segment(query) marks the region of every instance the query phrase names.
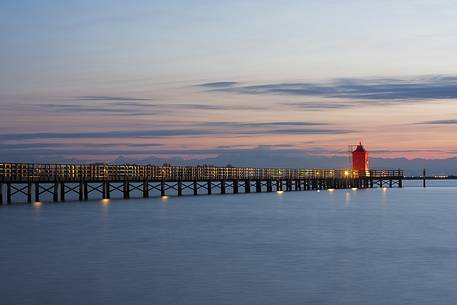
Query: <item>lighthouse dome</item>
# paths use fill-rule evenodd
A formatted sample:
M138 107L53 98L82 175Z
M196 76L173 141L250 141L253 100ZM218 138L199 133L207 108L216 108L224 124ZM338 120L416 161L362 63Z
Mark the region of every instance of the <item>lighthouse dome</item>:
M360 141L358 146L357 144L356 150L355 148L354 152L366 152L366 151Z

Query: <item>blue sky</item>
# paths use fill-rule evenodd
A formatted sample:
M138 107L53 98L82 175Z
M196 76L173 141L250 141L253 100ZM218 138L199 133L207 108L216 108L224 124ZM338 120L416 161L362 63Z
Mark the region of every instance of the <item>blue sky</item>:
M22 152L34 154L45 145L50 145L65 157L81 157L70 152L69 144L84 148L93 143L93 134L109 133L109 142L98 148L98 153L84 157L112 159L117 156L106 149L107 144L125 145L116 150L122 153L142 141L147 130L154 130L146 144L158 144L156 151L134 151L135 156L158 155L183 155L190 150L212 153L219 146L236 148L242 147L286 146L305 151L324 150L339 154L348 144L362 140L378 151L390 150L396 155L431 157L430 150L438 149L440 157L454 156L457 149L453 136L457 115L456 100L457 1L385 1L124 1L1 1L0 6L0 108L2 115L0 141L5 145L27 144L36 147ZM216 82L234 82L233 88L214 90L201 85ZM64 141L65 136L49 137L57 133L71 133L71 143ZM133 131L140 135L136 141L129 137ZM310 88L319 89L316 94L309 94ZM182 134L178 130L192 130Z

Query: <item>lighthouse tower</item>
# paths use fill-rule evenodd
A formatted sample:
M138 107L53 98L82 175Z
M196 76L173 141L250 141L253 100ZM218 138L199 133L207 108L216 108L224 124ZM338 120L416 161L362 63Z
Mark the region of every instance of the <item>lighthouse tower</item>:
M356 148L352 153L352 169L354 170L363 171L368 170L368 153L364 148L360 141Z

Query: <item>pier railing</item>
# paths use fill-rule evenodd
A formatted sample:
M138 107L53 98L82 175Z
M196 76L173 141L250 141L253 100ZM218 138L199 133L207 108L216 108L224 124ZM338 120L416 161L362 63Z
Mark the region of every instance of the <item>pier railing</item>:
M384 169L360 171L344 169L306 169L284 168L260 168L236 167L190 166L167 166L145 165L133 165L129 164L121 165L99 164L42 164L20 163L0 163L0 182L44 182L99 181L185 181L234 180L258 179L262 180L293 179L327 179L371 177L376 178L403 177L405 173L401 170Z

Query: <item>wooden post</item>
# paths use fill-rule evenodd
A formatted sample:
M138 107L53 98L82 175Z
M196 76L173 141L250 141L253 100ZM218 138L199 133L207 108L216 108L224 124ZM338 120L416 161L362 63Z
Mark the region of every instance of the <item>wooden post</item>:
M245 193L250 193L250 189L251 185L250 184L250 180L245 180Z
M106 199L110 199L110 191L111 193L110 186L110 182L108 181L104 182L106 183L105 186L106 192L105 196L106 194Z
M83 199L84 193L83 195L84 191L84 185L83 181L80 181L79 184L79 201L83 201L84 197Z
M193 193L194 195L198 195L198 187L197 182L195 179L193 182Z
M165 182L163 179L161 182L161 196L165 196L166 195L165 190Z
M54 183L53 194L53 202L58 202L58 182L56 182Z
M88 182L84 181L83 185L84 183L83 191L84 189L84 201L87 201L88 199L89 190L88 189Z
M391 178L390 180L389 178L389 188L392 188L393 183Z
M130 186L128 181L126 180L124 180L123 185L123 198L125 199L129 199L130 192L129 189Z
M398 181L398 184L399 188L402 188L402 178L400 177Z
M11 183L9 182L7 182L7 205L10 205L12 203L11 188Z
M425 189L426 185L426 170L424 167L423 172L423 186Z
M212 184L211 180L208 180L207 183L207 189L208 195L211 195L212 193Z
M267 192L272 192L272 180L267 180Z
M35 202L39 202L40 200L40 192L39 183L37 182L35 182Z
M32 183L30 182L28 182L27 191L27 203L30 204L32 203Z
M256 192L261 192L261 181L260 180L256 180Z
M220 182L221 186L221 194L226 194L226 187L225 180L221 180Z
M147 180L143 180L143 198L149 198L149 187L148 182Z
M233 180L233 192L234 194L238 194L238 180Z
M181 180L177 182L178 196L182 196L182 182Z
M106 184L104 180L102 183L102 199L107 199L106 196Z
M61 202L64 202L65 200L65 184L66 183L62 182L60 184L60 198Z

